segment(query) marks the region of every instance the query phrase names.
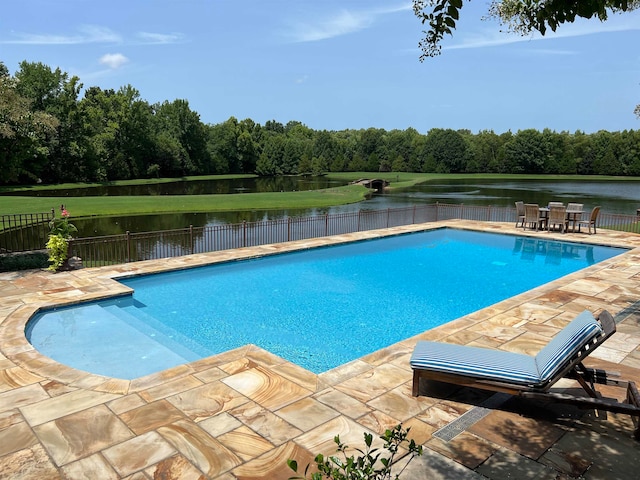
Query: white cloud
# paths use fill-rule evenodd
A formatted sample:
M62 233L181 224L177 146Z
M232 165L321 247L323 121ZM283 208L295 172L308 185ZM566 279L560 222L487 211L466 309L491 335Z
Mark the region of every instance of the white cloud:
M129 62L129 59L125 56L119 53L114 54L105 54L99 59L99 63L107 66L111 69L117 69Z
M183 40L184 36L178 33L166 34L146 32L140 32L136 35L143 43L148 44L168 44L177 43Z
M94 25L84 25L78 29L79 33L72 35L38 34L18 33L15 39L11 40L4 40L0 42L6 44L20 44L43 45L70 45L92 43L119 43L123 40L119 35L108 28Z
M295 42L309 42L323 40L356 32L367 28L371 26L382 16L402 11L411 10L411 4L404 4L395 7L381 8L366 10L355 11L349 10L343 10L327 17L315 19L311 21L305 20L306 21L299 20L290 26L290 31L286 34Z
M106 27L95 25L83 25L77 29L77 33L68 35L60 34L40 34L18 33L14 35L15 39L0 40L1 44L20 44L43 45L71 45L97 43L114 44L122 44L126 41L121 35ZM180 42L185 38L181 33L172 33L168 34L147 32L140 32L136 34L137 42L145 44L167 44Z

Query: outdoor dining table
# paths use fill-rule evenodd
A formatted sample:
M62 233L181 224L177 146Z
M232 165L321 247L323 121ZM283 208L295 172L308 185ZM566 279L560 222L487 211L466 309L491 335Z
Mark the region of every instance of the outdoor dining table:
M580 209L567 209L566 212L567 226L567 230L570 223L573 231L571 232L576 232L576 227L582 216L584 210ZM539 207L540 217L545 219L544 223L548 222L549 207ZM541 223L541 229L542 227L542 222Z
M545 229L548 221L549 211L550 211L548 207L539 207L540 218L541 220L539 224L539 229L541 230Z
M570 223L572 224L572 232L576 232L576 227L582 216L583 210L581 209L568 209L566 210L567 220L567 228Z

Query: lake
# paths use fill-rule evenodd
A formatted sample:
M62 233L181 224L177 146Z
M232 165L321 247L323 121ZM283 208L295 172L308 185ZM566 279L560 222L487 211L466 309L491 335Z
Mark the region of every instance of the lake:
M599 204L604 212L635 215L640 205L640 181L585 181L546 180L446 179L433 181L409 188L376 194L359 203L325 208L228 212L110 217L73 220L81 237L161 230L184 228L190 225L198 226L228 224L294 217L405 207L420 204L440 203L503 206L510 207L519 200L546 205L550 201L576 202L584 204L586 211ZM340 185L345 183L328 181L322 177L311 179L307 177L279 177L275 179L266 179L216 180L198 182L196 189L201 193L224 193L248 191L290 191L323 188ZM178 186L166 184L140 187L158 191L175 192L186 187L178 182ZM118 194L107 190L105 194Z

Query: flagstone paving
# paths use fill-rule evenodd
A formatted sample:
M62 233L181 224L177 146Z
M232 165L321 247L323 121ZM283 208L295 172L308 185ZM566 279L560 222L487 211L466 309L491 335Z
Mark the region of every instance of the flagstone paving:
M617 317L619 331L588 358L587 365L619 371L624 378L640 381L640 236L598 229L598 234L524 232L511 224L450 221L229 251L59 273L37 271L0 273L0 479L274 479L286 479L294 474L285 464L290 457L304 467L318 453L335 454L335 435L348 445L362 447L365 431L377 435L400 423L411 428L410 436L425 447L425 454L409 463L401 479L562 478L635 479L640 443L632 438L632 422L628 416L578 410L570 406L491 396L491 392L423 383L420 397L411 396L412 373L408 361L417 340L428 339L534 354L570 320L586 308L597 314L605 308ZM113 279L124 276L162 271L385 235L435 228L443 226L628 247L629 252L481 310L317 376L252 344L136 380L115 379L71 369L41 355L27 341L23 332L27 321L38 309L125 293L130 290ZM622 398L625 392L618 387L600 388L604 396ZM441 428L458 428L449 439L439 434ZM558 387L578 391L577 385L564 379Z

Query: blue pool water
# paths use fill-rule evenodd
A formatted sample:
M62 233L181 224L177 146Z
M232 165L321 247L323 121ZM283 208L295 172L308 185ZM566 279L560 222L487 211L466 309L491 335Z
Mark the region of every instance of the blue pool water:
M452 320L621 253L624 249L451 229L437 230L408 234L171 272L130 278L121 282L135 290L132 296L45 311L34 317L27 327L27 338L40 352L73 367L110 376L130 379L252 343L318 374Z

